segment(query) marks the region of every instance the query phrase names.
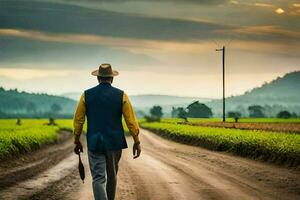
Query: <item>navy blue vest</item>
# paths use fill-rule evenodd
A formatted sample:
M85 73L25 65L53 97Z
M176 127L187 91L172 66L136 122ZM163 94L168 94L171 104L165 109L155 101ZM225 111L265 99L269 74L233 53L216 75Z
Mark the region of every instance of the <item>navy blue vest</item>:
M87 145L89 150L95 152L111 150L118 150L122 149L127 148L127 145L122 124L122 115L123 95L123 91L111 86L111 84L107 83L100 83L100 84L92 88L85 91L85 98L87 121Z

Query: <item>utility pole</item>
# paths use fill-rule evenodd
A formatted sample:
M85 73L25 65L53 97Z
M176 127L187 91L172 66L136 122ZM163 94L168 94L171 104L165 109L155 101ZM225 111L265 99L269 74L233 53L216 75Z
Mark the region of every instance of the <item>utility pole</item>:
M224 47L220 49L216 49L216 51L222 51L222 55L223 71L223 122L225 122L226 121L225 116L225 46L222 46Z

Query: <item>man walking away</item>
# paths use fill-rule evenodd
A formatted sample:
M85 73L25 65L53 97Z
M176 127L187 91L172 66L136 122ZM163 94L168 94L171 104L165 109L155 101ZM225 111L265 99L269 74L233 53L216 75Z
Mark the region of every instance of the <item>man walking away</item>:
M74 150L77 155L84 150L79 139L82 131L85 120L85 115L87 118L87 133L86 137L87 141L88 156L90 169L93 181L93 188L94 198L97 200L114 200L115 196L117 180L118 165L123 149L127 148L127 144L125 138L122 123L122 115L123 115L128 128L134 140L133 151L133 158L136 158L140 156L141 150L139 138L139 127L132 107L127 95L123 91L112 86L113 78L119 74L117 71L113 70L110 64L101 64L98 70L93 71L92 75L97 76L99 84L96 86L87 90L82 94L74 116L74 140L75 146Z

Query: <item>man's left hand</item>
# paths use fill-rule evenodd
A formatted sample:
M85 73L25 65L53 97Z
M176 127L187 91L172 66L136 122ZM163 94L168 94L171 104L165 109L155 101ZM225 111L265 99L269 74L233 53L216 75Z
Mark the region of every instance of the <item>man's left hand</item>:
M74 149L75 154L80 154L78 153L83 152L83 147L80 141L78 141L74 144L76 145Z
M135 142L133 146L133 153L134 159L138 158L140 156L141 150L140 142L138 141L139 142Z

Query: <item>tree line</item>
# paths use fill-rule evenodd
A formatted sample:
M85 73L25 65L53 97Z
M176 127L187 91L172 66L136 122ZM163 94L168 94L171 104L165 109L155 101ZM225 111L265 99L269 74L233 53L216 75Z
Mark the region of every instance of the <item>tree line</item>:
M270 108L271 110L272 108L273 107L267 105L263 107L264 106L258 105L252 105L247 108L249 114L246 116L242 114L242 112L237 109L233 111L228 111L227 113L227 117L232 118L234 118L237 123L240 117L259 118L274 117L281 118L296 118L299 116L294 112L290 112L286 110L280 110L273 116L271 116L267 114ZM196 101L186 106L188 107L172 107L172 111L171 114L172 118L181 118L185 120L187 122L189 117L190 118L209 118L213 117L213 114L212 109L203 103L198 102L200 101ZM161 117L164 115L162 107L158 105L154 105L149 111L150 115L145 115L145 119L148 121L160 121ZM245 112L244 109L243 112Z

